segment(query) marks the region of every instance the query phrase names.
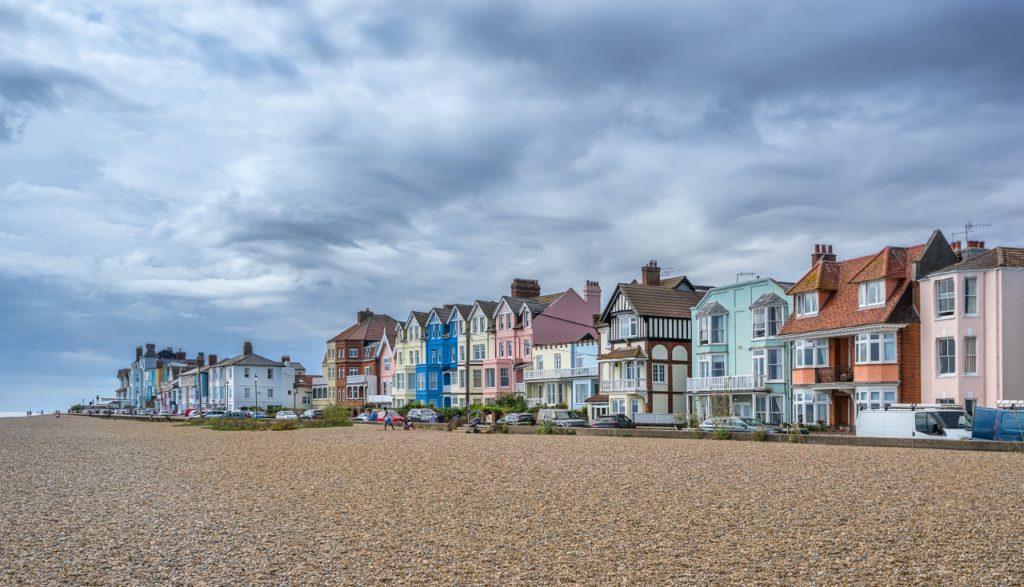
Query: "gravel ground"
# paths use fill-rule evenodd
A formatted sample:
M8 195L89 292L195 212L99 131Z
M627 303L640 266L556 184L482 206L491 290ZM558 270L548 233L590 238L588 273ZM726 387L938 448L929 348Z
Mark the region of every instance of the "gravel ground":
M383 433L377 426L276 432L218 432L170 424L46 416L0 420L0 584L148 585L511 584L931 584L1004 585L1024 582L1024 517L1020 509L1024 485L1024 454L627 438L465 434L418 430Z

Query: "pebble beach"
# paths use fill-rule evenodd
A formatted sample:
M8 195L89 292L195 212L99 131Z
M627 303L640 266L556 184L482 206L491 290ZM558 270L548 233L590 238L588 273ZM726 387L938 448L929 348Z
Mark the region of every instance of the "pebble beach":
M0 585L523 585L546 584L629 585L682 584L713 585L1004 585L1024 582L1024 524L1019 510L1024 488L1024 454L700 440L447 433L423 430L384 432L377 426L271 432L221 432L180 425L70 416L0 419Z

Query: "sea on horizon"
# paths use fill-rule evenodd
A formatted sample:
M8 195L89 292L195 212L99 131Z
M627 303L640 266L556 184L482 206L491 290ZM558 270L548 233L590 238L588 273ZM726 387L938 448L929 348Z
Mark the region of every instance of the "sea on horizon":
M0 418L21 417L25 417L27 412L14 412L0 411Z

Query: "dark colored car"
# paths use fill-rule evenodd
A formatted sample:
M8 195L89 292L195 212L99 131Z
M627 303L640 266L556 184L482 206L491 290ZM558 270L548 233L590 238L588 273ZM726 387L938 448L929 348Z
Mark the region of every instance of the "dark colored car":
M635 423L623 414L608 414L597 417L590 425L593 428L635 428Z
M508 425L536 425L536 420L532 414L528 413L513 413L505 416L504 423Z

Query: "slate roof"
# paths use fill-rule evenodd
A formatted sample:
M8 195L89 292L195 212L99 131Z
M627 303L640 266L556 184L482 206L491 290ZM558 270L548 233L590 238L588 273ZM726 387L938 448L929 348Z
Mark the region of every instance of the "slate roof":
M565 291L543 295L532 299L532 301L542 304L546 306L556 301L565 294L569 290L565 290Z
M480 306L481 310L488 318L492 317L498 305L498 302L490 301L485 301L477 300L476 304Z
M238 365L243 366L270 367L282 367L282 362L272 360L254 353L240 355L219 362L215 365L218 367Z
M730 314L726 308L716 301L712 301L701 308L701 310L697 313L697 317L703 317L713 315L725 315Z
M379 341L385 331L394 332L397 321L388 315L384 314L375 314L368 317L361 322L354 324L331 339L327 342L358 341Z
M773 292L766 292L754 301L750 307L750 309L782 305L786 305L786 300ZM791 287L794 284L790 284Z
M437 307L432 310L438 317L439 321L445 324L453 312L454 308Z
M939 272L970 270L983 270L1003 267L1016 268L1024 268L1024 248L1014 247L997 247L986 252L947 267Z
M472 310L473 306L472 304L455 304L454 309L463 320L468 320L470 314Z
M619 290L628 300L636 312L641 316L672 318L691 318L691 308L697 305L706 295L705 291L678 290L659 286L647 286L640 284L619 284Z
M418 325L422 327L426 325L426 321L429 315L429 312L423 312L413 311L409 313L415 318ZM405 325L408 326L408 324Z
M808 282L808 276L819 275L823 265L835 266L834 288L824 290L831 292L821 305L817 316L797 317L794 311L786 321L779 335L797 334L885 323L904 323L918 319L909 303L900 304L912 282L911 277L912 262L919 258L925 249L925 244L911 247L887 247L877 254L841 261L819 261L810 272L786 293L792 295L815 289L803 289ZM885 275L886 271L893 271L888 264L894 264L902 272L897 277L899 281L893 292L887 297L885 304L870 308L859 309L859 285L855 280L867 275Z

